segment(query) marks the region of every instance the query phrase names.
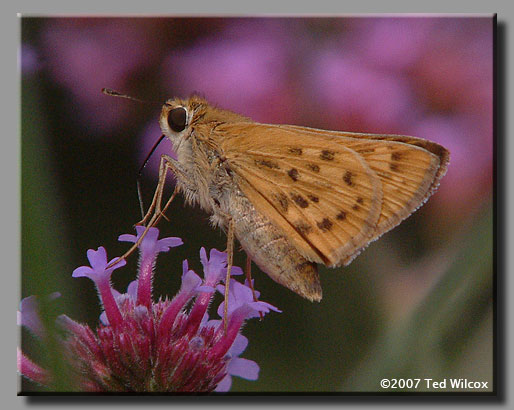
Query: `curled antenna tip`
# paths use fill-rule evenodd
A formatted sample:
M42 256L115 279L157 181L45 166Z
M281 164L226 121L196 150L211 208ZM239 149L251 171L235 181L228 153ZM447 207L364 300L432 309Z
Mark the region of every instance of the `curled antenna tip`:
M112 89L108 88L102 88L101 92L107 95L114 96L121 96L124 95Z
M143 103L157 104L159 105L163 104L161 102L151 101L147 101L143 100L124 94L112 89L108 88L102 88L102 93L109 96L118 97L124 98Z

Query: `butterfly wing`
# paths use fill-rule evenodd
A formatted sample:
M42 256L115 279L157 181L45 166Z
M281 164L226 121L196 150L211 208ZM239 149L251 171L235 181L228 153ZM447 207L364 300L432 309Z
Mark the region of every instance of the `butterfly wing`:
M292 242L299 252L309 260L331 266L337 266L349 263L368 243L395 226L424 202L442 175L436 178L442 168L441 157L426 149L391 136L375 136L367 134L340 133L293 126L283 126L249 123L226 123L218 127L225 137L219 140L220 148L230 167L235 173L240 188L259 212L267 216Z
M383 194L381 213L375 229L368 240L373 241L396 226L423 204L438 187L441 178L445 175L449 160L449 152L442 146L433 142L409 136L370 134L318 130L305 127L282 125L280 127L315 139L321 133L324 138L336 138L347 147L359 154L376 174L381 181ZM343 263L348 264L359 252L346 258Z
M270 126L255 124L247 129L239 124L237 129L227 129L225 135L234 136L224 138L220 145L231 169L237 174L239 186L258 211L265 215L286 234L301 254L310 260L334 267L345 256L353 253L365 245L379 218L381 206L381 191L380 180L359 155L339 143L329 140L304 140L299 146L297 133ZM235 126L227 124L228 128Z

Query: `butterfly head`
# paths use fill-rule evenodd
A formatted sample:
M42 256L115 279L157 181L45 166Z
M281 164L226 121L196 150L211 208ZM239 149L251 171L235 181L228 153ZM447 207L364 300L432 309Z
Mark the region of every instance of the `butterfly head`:
M196 126L203 122L209 109L209 104L203 99L197 96L193 96L187 99L174 98L169 100L163 105L159 121L162 132L171 140L175 149L182 146L191 144L190 138Z
M190 126L192 112L184 101L176 99L174 100L168 100L163 106L159 122L162 132L170 138L174 145L185 139L189 138L190 134Z

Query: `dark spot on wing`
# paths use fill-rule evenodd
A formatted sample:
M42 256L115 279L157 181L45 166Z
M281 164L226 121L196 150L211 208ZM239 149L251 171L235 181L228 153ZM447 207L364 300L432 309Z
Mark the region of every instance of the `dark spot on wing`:
M347 219L346 218L346 213L345 211L341 211L336 215L336 219L341 220Z
M390 170L394 171L398 171L399 166L398 166L397 162L402 159L402 155L400 152L396 151L391 153L391 162L389 165Z
M272 169L280 169L279 165L275 162L269 160L265 160L257 159L259 160L255 160L255 164L259 166L263 166Z
M288 171L289 178L290 177L293 181L297 181L299 177L299 174L297 169L295 168L293 168Z
M352 209L356 211L360 209L360 208L359 204L363 204L363 198L359 197L358 197L355 204L352 207Z
M320 167L318 165L314 164L308 164L308 167L314 172L318 173L320 171Z
M290 147L289 149L289 153L300 156L303 153L302 148L296 147Z
M319 198L317 196L310 194L309 193L308 197L311 201L316 203L319 202Z
M353 186L354 184L353 180L352 179L354 175L351 171L346 171L343 177L344 182L349 186Z
M279 206L283 212L287 212L288 208L288 200L287 196L283 193L276 193L275 192L274 197Z
M308 224L305 222L301 221L294 225L295 228L300 234L305 235L310 234L308 233L312 232L312 226Z
M391 154L391 160L394 161L398 161L402 158L402 154L400 152L396 151L392 153Z
M307 200L300 195L293 193L291 193L291 197L294 202L299 206L302 208L307 208L309 204L308 204Z
M333 224L328 218L324 218L321 222L317 222L317 224L318 228L324 232L328 231L332 228Z
M322 150L320 155L320 159L329 161L334 160L335 152L330 150Z

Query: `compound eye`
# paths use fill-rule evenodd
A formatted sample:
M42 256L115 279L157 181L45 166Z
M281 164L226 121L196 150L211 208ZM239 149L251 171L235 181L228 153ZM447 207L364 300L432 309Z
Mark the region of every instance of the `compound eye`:
M171 129L176 132L180 132L184 130L186 126L186 122L187 116L186 109L182 107L179 107L172 110L168 113L168 124Z

